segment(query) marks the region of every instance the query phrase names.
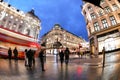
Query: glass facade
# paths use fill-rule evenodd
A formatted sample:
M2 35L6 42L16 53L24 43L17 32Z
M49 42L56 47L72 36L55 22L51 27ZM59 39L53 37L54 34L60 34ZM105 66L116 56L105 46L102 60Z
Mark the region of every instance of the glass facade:
M109 34L98 38L98 43L99 47L98 45L99 51L100 52L101 52L103 48L104 46L106 50L106 51L110 51L116 49L118 49L120 46L119 40L120 42L119 32L114 32L116 33Z

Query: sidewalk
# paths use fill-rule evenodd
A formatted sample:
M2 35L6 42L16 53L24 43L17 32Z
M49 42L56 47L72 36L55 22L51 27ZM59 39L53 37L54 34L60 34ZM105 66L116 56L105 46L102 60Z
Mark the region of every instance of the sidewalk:
M100 55L99 54L98 58L93 57L95 58L91 58L88 56L84 56L81 58L80 58L77 56L71 56L70 59L70 63L75 63L83 65L96 66L102 65L102 56Z
M94 67L88 64L99 64L97 63L101 62L102 58L89 58L89 57L85 59L86 58L80 59L76 57L78 56L72 56L70 57L70 61L68 65L66 67L65 63L61 66L60 62L56 63L57 62L51 62L52 58L55 58L50 56L48 56L47 59L45 66L45 70L47 71L43 72L41 70L41 65L38 58L37 60L36 58L36 66L31 69L26 68L24 65L24 60L19 60L17 64L13 59L10 63L8 59L0 59L0 80L120 80L120 64L114 64L108 65L104 68L96 66Z

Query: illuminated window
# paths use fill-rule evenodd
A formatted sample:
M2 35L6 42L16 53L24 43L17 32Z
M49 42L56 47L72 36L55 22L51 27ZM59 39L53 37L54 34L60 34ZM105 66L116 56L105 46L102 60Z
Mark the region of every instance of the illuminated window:
M104 8L107 13L111 12L110 8L108 6Z
M114 17L115 16L111 16L109 17L112 25L116 25L117 23Z
M11 28L11 21L8 21L8 24L7 26L10 30Z
M119 9L117 5L115 4L111 5L113 6L114 11Z
M22 32L23 26L21 25L19 25L18 30L18 32Z
M108 24L106 20L107 19L104 19L102 20L103 28L108 28Z
M93 13L90 14L92 19L95 19L96 17L97 16Z
M99 14L101 17L104 13L103 10L99 10Z
M99 31L100 29L98 22L96 22L95 21L94 26L95 31Z
M115 42L114 38L109 38L104 41L106 51L114 50L115 48Z
M15 22L12 27L12 30L15 30L17 25L16 24Z

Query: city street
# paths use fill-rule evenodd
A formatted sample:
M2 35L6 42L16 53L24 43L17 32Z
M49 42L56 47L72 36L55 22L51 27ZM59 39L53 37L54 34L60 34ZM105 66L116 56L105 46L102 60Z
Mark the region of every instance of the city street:
M76 56L70 56L70 61L67 67L64 62L63 66L61 66L60 62L57 63L56 60L55 56L49 56L48 54L47 59L45 65L45 72L42 72L41 69L40 63L38 58L36 58L36 62L35 66L31 69L26 68L24 65L24 60L19 60L18 62L14 62L14 60L11 61L11 62L7 59L0 59L0 80L120 80L120 66L119 59L117 59L117 57L119 58L120 56L118 53L110 53L106 55L106 61L105 68L102 68L102 56L99 56L99 58L94 58L84 57L81 59L80 59ZM113 55L114 54L116 55Z

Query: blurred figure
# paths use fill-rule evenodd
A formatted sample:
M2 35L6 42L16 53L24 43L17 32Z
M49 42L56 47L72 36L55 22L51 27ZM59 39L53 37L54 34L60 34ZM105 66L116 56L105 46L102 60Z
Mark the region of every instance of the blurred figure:
M28 66L28 56L27 49L25 49L25 56L24 54L25 58L25 66Z
M69 55L70 53L69 48L66 48L65 53L65 61L66 65L68 65L69 59Z
M62 48L59 53L59 54L61 65L61 67L64 61L64 50Z
M42 71L45 71L44 66L44 59L45 55L44 57L45 53L45 49L41 49L41 51L39 53L39 57L41 64Z
M28 67L31 68L32 66L33 56L33 52L30 48L27 53L28 57Z
M16 47L15 48L13 51L15 60L16 62L18 59L18 51Z
M35 55L36 51L34 49L33 51L33 65L35 65Z
M10 61L12 57L12 51L10 47L8 50L8 57Z

